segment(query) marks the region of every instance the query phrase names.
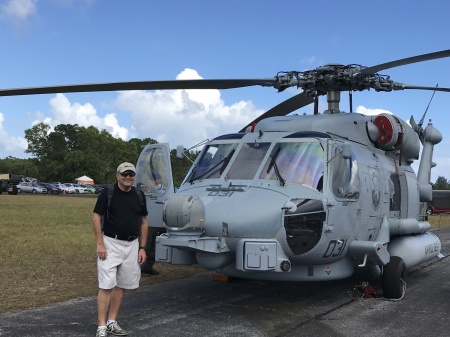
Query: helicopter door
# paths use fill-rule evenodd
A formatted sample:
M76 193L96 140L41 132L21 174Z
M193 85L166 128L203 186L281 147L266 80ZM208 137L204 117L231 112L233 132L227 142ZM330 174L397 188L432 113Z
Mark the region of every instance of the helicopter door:
M174 194L174 188L170 158L170 150L168 142L160 144L155 144L147 145L141 153L136 166L136 173L135 186L143 190L146 197L149 223L150 227L163 227L163 220L162 215L165 202Z

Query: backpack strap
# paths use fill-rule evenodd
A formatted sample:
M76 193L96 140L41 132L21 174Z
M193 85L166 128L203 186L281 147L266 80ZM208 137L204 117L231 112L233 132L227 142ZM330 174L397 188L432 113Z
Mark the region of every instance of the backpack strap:
M137 196L138 196L139 202L141 206L141 211L144 205L144 200L143 191L141 189L134 187L133 187L136 192Z
M108 186L107 199L108 203L107 204L106 216L108 219L109 214L109 210L113 194L114 190L114 184L109 184Z

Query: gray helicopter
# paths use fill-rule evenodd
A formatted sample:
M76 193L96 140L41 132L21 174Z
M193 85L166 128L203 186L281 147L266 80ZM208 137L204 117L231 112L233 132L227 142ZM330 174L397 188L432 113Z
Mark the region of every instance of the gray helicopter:
M303 91L269 110L238 132L219 136L205 143L201 152L176 193L173 185L168 144L147 145L137 161L136 185L144 190L151 213L152 226L165 228L167 232L157 237L156 261L174 264L198 264L205 268L233 277L263 280L296 281L323 281L343 279L352 275L356 268L368 268L382 279L383 295L388 298L402 298L406 292L405 282L408 270L417 265L440 255L441 245L439 238L429 230L426 214L427 202L432 201L431 174L433 149L442 139L442 134L430 123L423 129L424 115L417 124L411 116L410 125L391 114L368 116L352 112L351 97L349 113L341 112L339 106L341 93L366 90L387 91L410 89L450 92L450 88L415 86L396 82L377 72L391 68L450 56L450 49L368 67L333 64L302 72L280 72L274 78L256 79L183 80L103 83L0 90L0 96L116 90L227 89L251 86L270 86L282 91L289 87L300 87ZM287 115L313 102L314 115ZM328 109L319 114L317 97L327 95ZM419 159L420 143L423 147L417 176L410 164Z

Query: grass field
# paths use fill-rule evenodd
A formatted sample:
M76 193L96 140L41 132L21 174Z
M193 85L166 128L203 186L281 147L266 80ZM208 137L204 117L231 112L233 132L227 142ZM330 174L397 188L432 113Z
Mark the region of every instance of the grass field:
M95 196L85 196L15 195L0 194L0 201L0 304L0 314L2 313L40 306L70 299L96 295L98 290L96 263L96 247L91 222L93 208L96 200ZM171 279L183 278L204 273L204 270L196 266L172 266L158 263L154 266L160 271L160 276L142 277L141 286L162 282Z
M96 200L95 196L12 195L0 194L0 314L43 305L80 297L95 296L97 292L96 247L91 225L92 211ZM206 271L197 266L174 266L156 263L156 267L162 273L157 276L145 277L141 278L141 287L173 279L183 278L201 274ZM450 226L450 215L428 217L433 228Z

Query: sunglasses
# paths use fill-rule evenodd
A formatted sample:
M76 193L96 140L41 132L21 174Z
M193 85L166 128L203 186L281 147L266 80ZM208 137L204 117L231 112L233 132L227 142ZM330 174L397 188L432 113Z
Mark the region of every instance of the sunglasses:
M119 174L123 177L129 177L127 176L131 177L134 177L135 175L135 173L133 172L124 172Z

